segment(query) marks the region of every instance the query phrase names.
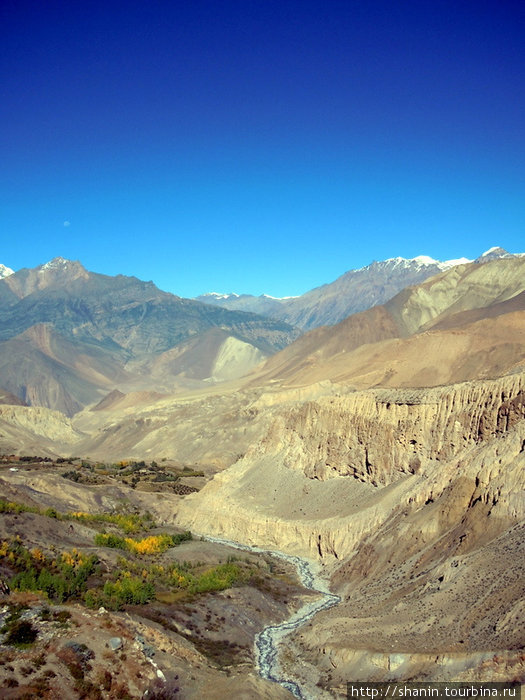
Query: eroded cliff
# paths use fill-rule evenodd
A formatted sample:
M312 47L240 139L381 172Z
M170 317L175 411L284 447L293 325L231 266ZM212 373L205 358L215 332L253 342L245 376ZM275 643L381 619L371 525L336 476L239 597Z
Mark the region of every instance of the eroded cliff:
M181 523L198 531L220 534L234 539L271 546L312 556L347 557L364 534L381 525L395 508L414 502L420 503L432 498L444 473L453 482L462 476L475 481L475 475L464 475L470 452L508 434L523 423L525 412L525 375L518 374L491 381L472 382L429 390L377 390L322 397L314 401L283 407L277 411L266 433L237 463L214 478L200 493L185 500L178 513ZM257 400L252 410L259 410Z
M492 382L471 382L429 390L375 390L351 393L343 397L330 397L303 403L278 417L267 435L248 457L252 458L261 453L273 452L281 455L287 467L303 469L306 476L323 480L335 476L351 476L376 485L386 485L407 474L416 474L432 460L446 461L469 447L504 433L525 416L525 375L515 375Z

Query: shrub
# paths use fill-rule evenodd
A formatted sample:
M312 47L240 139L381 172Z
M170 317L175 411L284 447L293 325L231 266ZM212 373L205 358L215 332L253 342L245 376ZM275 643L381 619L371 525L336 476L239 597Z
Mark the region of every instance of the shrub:
M29 621L23 620L17 620L10 624L8 633L4 643L9 645L23 647L31 645L36 639L38 635L38 632Z
M184 531L186 532L180 534L172 535L172 541L174 546L178 545L184 541L188 541L192 540L192 533L189 531Z
M7 501L3 499L0 499L0 513L14 513L18 514L24 512L29 512L38 513L39 509L35 507L28 506L23 504L12 502Z
M100 533L95 535L94 542L96 545L101 546L120 549L126 549L126 540L123 538L113 534L109 533Z
M53 508L47 508L44 512L43 514L47 517L57 519L62 519L60 514Z
M125 604L143 604L147 603L155 597L155 589L152 583L146 582L137 577L127 576L126 575L114 582L108 581L104 584L103 593L102 604L111 609L116 610L120 609Z
M64 472L61 476L72 481L77 482L81 481L81 476L79 472L74 470L69 470L71 471Z
M132 553L141 554L149 554L149 555L161 553L165 551L173 545L172 537L169 535L159 535L147 537L141 540L135 540L130 538L126 538L125 543L125 548Z
M115 525L126 534L133 534L142 530L146 530L154 526L152 519L151 514L147 513L143 515L135 514L90 514L82 512L74 512L67 514L66 518L80 520L86 523L96 522L99 523L107 523Z
M200 593L223 590L231 587L234 583L240 579L241 575L240 567L232 563L227 563L215 567L202 574L194 583L190 588L191 592Z
M162 553L171 547L179 545L183 541L193 539L190 531L185 533L173 535L163 534L150 536L142 539L124 538L108 533L100 533L95 536L94 543L99 546L103 546L125 550L135 554L144 555L152 555Z

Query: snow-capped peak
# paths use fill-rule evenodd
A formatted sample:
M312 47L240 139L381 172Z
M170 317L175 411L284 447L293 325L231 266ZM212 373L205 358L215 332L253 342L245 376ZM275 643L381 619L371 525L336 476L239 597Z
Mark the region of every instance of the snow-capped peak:
M503 251L504 253L503 249L497 246L495 246L490 248L479 256L481 258L485 257L497 251L498 252Z
M509 258L516 257L516 255L509 253L504 249L500 247L496 246L497 247L492 247L486 251L476 259L475 263L482 263L503 258Z
M374 262L359 270L368 270L372 265L383 268L400 271L404 269L419 270L433 266L436 270L445 271L455 266L472 262L473 261L464 257L457 259L453 259L445 261L440 261L426 255L420 255L409 259L401 257L390 258L379 262Z
M432 265L439 265L439 262L428 256L423 255L408 259L401 257L388 258L388 259L379 262L375 261L370 265L372 265L390 268L397 268L420 267ZM369 265L361 269L365 270L371 266Z
M495 246L482 253L477 260L480 261L486 259L494 259L504 257L512 257L512 255L502 248L498 246Z
M41 266L40 270L42 271L47 270L62 269L67 267L71 262L71 261L59 256L49 261Z
M463 258L453 259L437 263L441 270L446 270L456 266L466 264L473 262L472 260L465 257L461 257Z
M262 294L261 297L272 300L279 301L296 298L298 298L298 296L290 296L280 297L276 297L266 294Z
M237 294L232 292L227 294L214 292L209 292L201 295L201 298L207 297L211 297L215 299L220 300L228 299L233 297L238 298L240 295Z
M2 264L0 264L0 279L2 279L11 275L15 272L10 268Z
M409 262L415 262L424 265L430 265L439 264L439 261L438 261L434 259L429 256L424 255L420 255L408 261Z

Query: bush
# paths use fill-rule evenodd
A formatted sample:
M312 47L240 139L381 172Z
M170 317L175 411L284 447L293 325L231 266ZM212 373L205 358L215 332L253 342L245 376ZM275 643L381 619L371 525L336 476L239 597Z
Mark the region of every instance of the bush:
M192 534L189 530L185 532L180 534L172 535L172 538L173 546L177 546L178 545L184 541L188 541L192 540Z
M6 638L4 643L9 645L22 647L31 645L36 639L38 635L38 632L29 621L21 620L16 620L11 624Z
M124 538L118 536L113 534L104 533L100 533L95 536L94 541L95 545L108 547L113 548L122 549L126 549L126 542Z
M143 516L138 514L90 514L82 512L73 512L64 516L68 519L74 519L79 520L85 523L109 523L115 525L126 534L133 534L142 530L146 530L154 526L151 514L145 513Z
M35 507L27 506L23 504L12 502L7 501L3 499L0 499L0 513L18 513L27 512L38 513L39 509Z
M160 535L147 537L140 540L135 540L131 538L126 538L125 543L125 548L132 553L141 554L147 554L151 555L161 553L173 546L172 536L162 534Z
M115 582L106 582L103 589L103 593L102 604L111 609L116 610L121 609L124 604L132 604L137 605L147 603L155 597L155 590L154 585L137 577L128 576L124 576Z
M131 538L123 538L113 534L103 533L97 534L94 539L94 543L99 546L103 546L120 549L141 555L145 554L150 555L162 553L171 547L179 545L181 542L193 539L190 531L184 533L173 535L163 534L146 537L139 540Z
M231 587L234 583L240 579L241 575L240 567L232 563L227 563L213 568L199 576L190 588L191 592L200 593L223 590Z
M81 481L81 476L79 472L74 470L69 470L71 471L64 472L61 476L72 481L77 482Z
M43 515L47 517L57 519L61 519L61 515L53 508L48 508L44 511Z

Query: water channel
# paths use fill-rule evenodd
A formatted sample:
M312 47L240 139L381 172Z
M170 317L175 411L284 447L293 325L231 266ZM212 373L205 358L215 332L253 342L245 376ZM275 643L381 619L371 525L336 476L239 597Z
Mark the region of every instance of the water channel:
M295 566L302 584L305 588L320 593L321 597L314 601L308 602L286 620L278 624L265 627L255 638L255 657L258 670L261 676L266 679L279 684L288 690L299 700L315 700L301 684L296 680L286 677L279 663L279 646L284 637L308 622L319 612L337 605L340 601L340 597L329 592L327 582L320 576L320 567L316 562L299 557L272 550L268 550L253 546L241 544L224 539L205 536L206 540L238 549L256 553L267 554L285 561Z

